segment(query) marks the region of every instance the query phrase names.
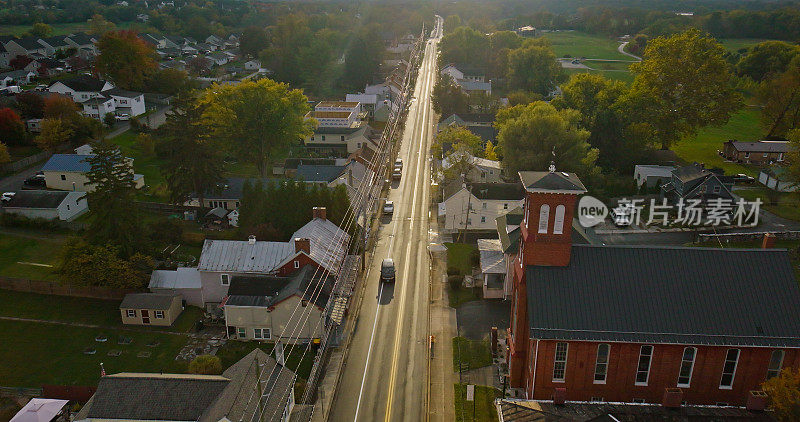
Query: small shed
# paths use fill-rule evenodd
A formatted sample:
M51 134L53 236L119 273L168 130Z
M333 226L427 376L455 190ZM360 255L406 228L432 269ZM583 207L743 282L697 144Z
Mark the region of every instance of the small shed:
M71 221L88 211L88 203L83 192L48 191L42 190L22 190L17 192L8 200L0 202L0 208L3 212L17 214L29 218L40 218L51 220Z
M123 324L136 325L171 326L183 310L182 300L180 296L176 295L152 293L136 293L126 295L120 305L120 311Z

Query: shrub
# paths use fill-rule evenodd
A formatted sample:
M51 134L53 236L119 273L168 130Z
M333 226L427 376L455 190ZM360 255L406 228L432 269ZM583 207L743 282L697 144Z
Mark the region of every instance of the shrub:
M463 278L463 276L459 275L450 275L448 278L448 285L449 283L451 289L455 290L460 288L462 284Z
M25 228L40 229L52 231L60 231L64 228L58 224L56 221L39 218L29 218L18 214L10 213L2 213L0 216L0 226L7 227Z
M217 375L222 373L222 365L219 357L210 355L199 355L189 363L188 368L189 373L207 375Z
M449 276L460 275L460 269L454 266L448 266L447 271L447 275Z

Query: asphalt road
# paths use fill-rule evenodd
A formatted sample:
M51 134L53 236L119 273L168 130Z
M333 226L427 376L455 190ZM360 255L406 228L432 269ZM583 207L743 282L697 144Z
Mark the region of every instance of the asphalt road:
M429 303L429 257L427 252L430 185L429 149L435 130L435 117L432 110L430 95L436 80L436 62L438 38L426 41L423 59L415 89L416 101L412 102L404 131L399 156L404 163L401 181L390 192L389 199L394 201L395 210L391 220L384 223L380 229L376 248L366 276L366 290L350 349L329 421L425 420L428 351L427 346ZM385 258L393 258L398 274L394 284L379 283L380 263Z

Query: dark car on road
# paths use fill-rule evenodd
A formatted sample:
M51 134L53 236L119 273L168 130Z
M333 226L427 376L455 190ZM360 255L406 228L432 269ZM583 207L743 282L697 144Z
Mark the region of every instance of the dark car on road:
M380 276L382 282L393 283L395 282L395 268L393 260L391 258L387 258L382 261L381 268L381 272Z
M36 175L26 178L23 183L23 188L30 189L42 188L46 187L46 182L45 177L43 173L39 172Z

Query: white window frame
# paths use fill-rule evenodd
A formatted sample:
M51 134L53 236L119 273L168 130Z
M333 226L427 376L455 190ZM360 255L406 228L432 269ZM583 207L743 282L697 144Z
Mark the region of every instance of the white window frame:
M295 269L298 269L300 266L300 264L298 260L294 260L293 263Z
M270 340L271 338L271 329L269 328L265 328L261 327L263 328L254 328L253 331L253 339L258 340Z
M785 351L781 349L777 349L772 351L768 365L766 376L766 380L768 380L779 375L781 371L785 357ZM772 365L776 353L780 353L780 358L778 362L777 368L773 368Z
M237 327L237 338L247 338L246 335L246 328L244 327Z
M610 354L610 344L604 343L600 343L597 348L595 367L593 382L595 384L606 384L607 379L608 369ZM606 350L605 355L605 361L603 362L600 361L600 351L604 346ZM598 373L598 369L603 365L603 376L602 380L597 380Z
M724 361L723 366L721 377L719 385L719 389L731 390L735 381L735 376L737 367L741 352L740 349L732 348L726 351L726 356ZM726 372L725 367L730 361L729 359L729 355L732 351L736 352L735 360L731 362L734 362L733 369L730 373L730 384L723 384L723 380L728 372Z
M553 234L563 234L565 214L565 205L557 205L555 210L554 225L554 229Z
M689 346L684 348L682 356L681 364L679 368L677 387L687 388L690 387L693 373L693 368L696 360L697 352L697 348ZM682 383L681 380L684 366L688 364L689 368L688 378L687 382ZM688 350L691 350L692 352L691 360L686 360L686 354Z
M654 346L650 345L641 345L640 350L639 358L637 361L637 367L635 380L635 386L647 386L649 381L649 375L652 363L654 351ZM641 361L644 356L648 357L647 370L645 371L640 370ZM646 376L645 381L638 381L640 372L645 372ZM644 352L645 348L649 348L649 354L645 355Z
M538 230L538 234L547 234L549 227L549 218L550 208L549 204L542 204L539 211Z
M230 284L230 275L228 274L221 274L220 277L220 284L224 286L229 286Z
M133 318L137 317L137 313L135 309L127 309L126 312L126 316L129 318Z
M566 378L567 360L568 356L569 344L566 342L556 342L556 348L554 352L554 359L553 374L552 381L555 383L564 383ZM563 364L562 373L560 378L556 376L557 366L558 368L559 364ZM563 359L559 359L559 347L563 345L564 346L563 355Z
M162 310L154 310L154 317L157 319L164 319L164 311Z

